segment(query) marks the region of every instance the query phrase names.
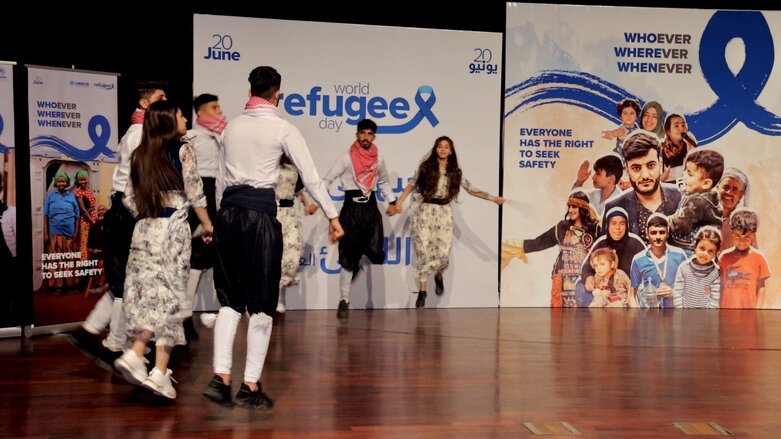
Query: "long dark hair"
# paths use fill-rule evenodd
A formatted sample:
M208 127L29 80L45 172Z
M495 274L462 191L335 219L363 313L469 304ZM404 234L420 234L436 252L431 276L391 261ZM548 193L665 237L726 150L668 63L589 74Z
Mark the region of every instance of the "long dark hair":
M460 190L460 186L462 177L462 171L459 166L456 152L452 139L446 136L441 136L436 139L433 147L429 155L420 165L418 171L418 177L416 183L417 188L421 194L424 201L428 201L433 198L436 192L440 175L437 149L437 145L442 141L447 141L451 148L451 154L448 158L446 169L446 173L448 180L448 192L446 199L450 201L456 198Z
M169 151L181 144L181 135L177 133L177 115L178 107L171 102L162 100L151 104L146 111L143 124L141 143L131 156L131 163L130 176L140 218L156 218L163 209L163 193L167 191L182 190L184 186L181 174L176 168L169 157Z

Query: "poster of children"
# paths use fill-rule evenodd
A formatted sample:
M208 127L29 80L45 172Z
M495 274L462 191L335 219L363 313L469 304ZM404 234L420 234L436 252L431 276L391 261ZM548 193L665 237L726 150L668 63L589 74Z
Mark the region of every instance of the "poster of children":
M508 3L504 129L504 195L509 201L503 210L501 292L501 306L597 306L719 308L781 308L781 284L773 274L781 262L781 217L776 213L777 183L781 174L781 100L781 69L774 66L774 45L781 41L781 16L780 12L601 7ZM591 254L608 248L618 260L612 269L608 253L596 259ZM625 301L618 287L625 279L628 275L629 287Z

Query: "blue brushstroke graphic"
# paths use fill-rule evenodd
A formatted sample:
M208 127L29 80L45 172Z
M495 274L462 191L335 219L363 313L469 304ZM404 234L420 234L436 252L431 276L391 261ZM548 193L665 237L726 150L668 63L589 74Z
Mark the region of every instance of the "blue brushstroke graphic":
M82 150L70 144L56 136L45 135L32 138L30 145L31 153L34 148L43 147L49 147L54 149L77 161L84 161L93 160L102 154L110 158L114 157L114 152L107 148L107 144L111 136L111 128L107 119L101 115L96 115L91 118L88 124L88 134L93 144L92 148L86 150Z

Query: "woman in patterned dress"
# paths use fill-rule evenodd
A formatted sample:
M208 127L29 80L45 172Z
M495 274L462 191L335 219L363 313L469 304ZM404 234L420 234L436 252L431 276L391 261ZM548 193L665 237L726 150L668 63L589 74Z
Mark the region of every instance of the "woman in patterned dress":
M310 215L318 209L317 204L309 203L303 192L303 183L296 168L287 156L283 154L280 159L279 175L275 192L278 204L277 219L282 226L283 240L283 251L280 284L280 292L276 311L283 314L286 310L284 303L284 288L300 283L299 269L302 245L302 218L301 209L295 206L294 200L297 194L300 198L305 212Z
M134 229L126 275L123 308L126 315L128 335L134 339L132 347L116 360L115 366L130 383L143 386L168 399L175 399L176 392L171 383L171 371L167 366L173 346L186 344L182 323L183 318L191 313L192 304L187 300L186 287L191 249L191 234L187 219L188 208L192 207L203 225L203 239L207 242L211 240L213 228L208 216L200 177L197 173L194 151L189 139L183 139L186 129L186 120L177 106L169 101L160 101L150 105L145 116L141 143L132 154L130 176L123 201L127 208L138 220ZM155 367L147 374L143 355L147 344L154 337L156 341Z
M82 262L89 260L91 257L88 247L89 233L91 228L97 220L96 207L96 199L89 186L89 171L81 169L77 172L75 178L77 186L73 192L80 209L80 218L78 224L78 243ZM89 280L87 277L82 280L82 286L89 286Z
M558 245L560 251L552 269L551 300L551 307L577 307L576 294L576 284L590 248L593 244L598 231L598 221L595 210L589 202L587 195L580 191L574 191L569 195L565 217L547 231L533 239L526 239L521 242L509 241L502 243L501 268L506 267L512 259L516 257L525 263L528 263L527 253L538 252Z
M416 274L419 281L419 289L415 308L424 308L427 294L426 284L429 275L435 271L436 294L441 296L444 292L442 273L448 266L454 228L452 203L457 197L462 186L470 195L495 202L498 206L504 203L504 197L491 195L473 186L462 174L453 142L448 136L442 136L437 138L429 154L420 164L415 174L400 197L396 207L398 214L402 211L403 203L412 191L416 190L421 202L413 217L412 227L414 248L416 257Z

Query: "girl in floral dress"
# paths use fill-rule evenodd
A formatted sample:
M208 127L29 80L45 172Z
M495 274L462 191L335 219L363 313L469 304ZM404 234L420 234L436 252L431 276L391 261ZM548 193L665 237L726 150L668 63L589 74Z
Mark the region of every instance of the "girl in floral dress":
M306 214L313 214L319 207L313 203L309 203L303 192L303 183L297 170L288 157L283 154L280 161L279 175L275 192L278 204L277 219L282 226L283 242L283 251L280 284L280 292L276 311L283 314L286 310L284 303L284 288L300 283L299 269L302 245L302 218L301 209L295 206L294 200L297 194L300 198Z
M416 257L415 267L420 289L417 293L416 308L424 308L427 295L427 280L431 273L435 273L434 277L437 296L444 293L442 274L449 264L449 259L454 229L452 203L457 197L461 188L476 197L492 201L499 205L504 203L504 197L490 195L475 187L465 178L459 165L453 142L447 135L437 138L428 156L421 162L412 179L404 190L395 207L400 214L404 202L412 191L416 190L421 202L413 217L412 228L414 249Z
M213 229L206 210L206 199L203 193L201 180L196 170L195 154L190 140L181 138L186 132L186 120L179 109L169 101L159 101L149 106L144 119L141 145L132 154L130 176L123 201L130 212L138 219L133 234L126 274L123 310L126 314L128 335L134 339L132 347L116 360L115 366L129 382L145 387L168 399L175 399L176 392L171 383L171 371L167 366L173 346L186 344L182 323L183 318L190 314L192 305L187 298L186 288L191 248L191 234L187 219L188 210L191 206L203 225L202 239L207 242L211 240ZM154 337L156 341L155 366L148 374L143 356L147 343Z

